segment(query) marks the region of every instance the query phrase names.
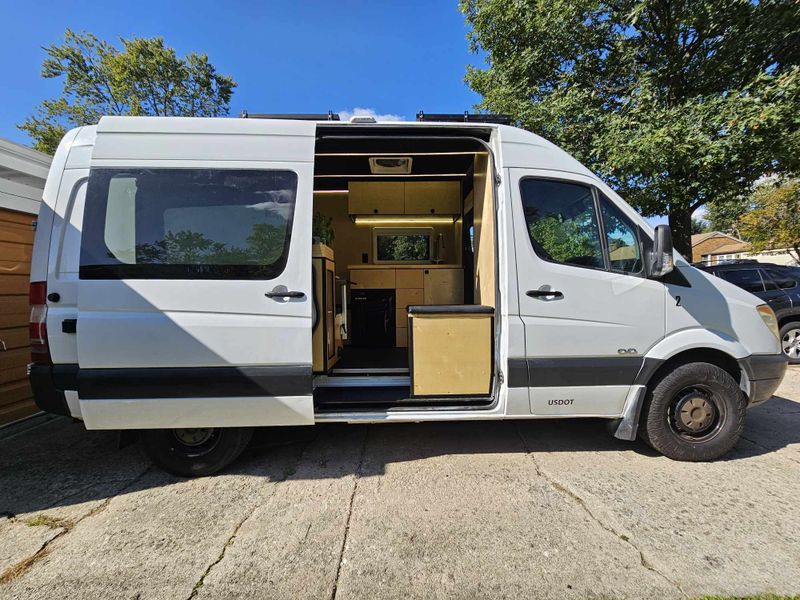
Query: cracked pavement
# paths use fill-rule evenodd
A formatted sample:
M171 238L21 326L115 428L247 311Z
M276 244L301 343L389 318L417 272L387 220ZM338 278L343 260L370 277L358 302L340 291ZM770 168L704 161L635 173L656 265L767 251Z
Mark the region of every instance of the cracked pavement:
M141 599L294 598L473 598L477 597L576 598L679 598L705 595L797 594L800 587L800 367L791 368L775 399L749 412L744 436L730 456L713 463L677 463L657 455L641 444L613 440L602 421L523 421L351 426L333 425L297 430L261 430L247 453L221 476L190 480L173 477L150 465L135 444L119 449L114 432L86 432L80 424L61 418L0 440L0 599L99 598Z

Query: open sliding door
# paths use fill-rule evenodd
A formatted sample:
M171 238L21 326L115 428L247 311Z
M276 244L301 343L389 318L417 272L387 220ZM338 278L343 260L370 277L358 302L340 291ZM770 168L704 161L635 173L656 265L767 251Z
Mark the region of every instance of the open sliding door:
M77 322L80 408L87 428L170 428L313 424L311 326L312 322L311 247L314 123L276 120L135 118L102 118L93 152L83 221Z

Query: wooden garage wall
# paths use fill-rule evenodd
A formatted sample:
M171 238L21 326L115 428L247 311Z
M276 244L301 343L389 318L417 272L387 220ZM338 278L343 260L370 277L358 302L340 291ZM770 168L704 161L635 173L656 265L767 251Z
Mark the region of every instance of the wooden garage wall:
M33 215L0 208L0 341L0 416L0 425L11 422L32 414L38 410L34 405L26 371L30 358L28 326L29 312L28 298L30 267L33 238L32 222L36 219ZM5 342L5 352L1 349Z

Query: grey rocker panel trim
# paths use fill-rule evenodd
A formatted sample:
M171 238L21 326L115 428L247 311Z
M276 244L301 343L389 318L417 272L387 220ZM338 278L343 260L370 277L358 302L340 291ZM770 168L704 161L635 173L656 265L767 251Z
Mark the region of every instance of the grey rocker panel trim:
M509 387L544 387L610 385L632 385L642 370L645 358L630 356L619 356L621 357L541 358L530 359L520 358L512 358L508 360Z

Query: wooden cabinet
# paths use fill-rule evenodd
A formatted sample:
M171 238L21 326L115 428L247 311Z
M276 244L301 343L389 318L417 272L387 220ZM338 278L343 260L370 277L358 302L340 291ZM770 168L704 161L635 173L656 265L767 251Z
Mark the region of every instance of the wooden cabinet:
M378 214L399 215L404 213L405 189L403 182L350 182L348 187L349 191L348 198L349 214Z
M335 264L333 260L333 252L329 247L315 244L312 248L314 285L314 301L317 312L317 321L312 333L312 359L314 372L326 373L338 360L336 335L335 294Z
M416 269L397 269L395 279L397 288L423 288L423 273L422 269L414 268Z
M428 305L438 305L459 304L463 303L464 292L463 269L424 269L423 274L423 304Z
M396 347L404 347L408 346L408 306L423 305L446 305L463 303L463 269L434 266L428 268L417 266L413 267L383 268L357 268L353 267L348 271L352 289L395 289L395 311Z
M434 181L432 182L405 182L404 202L405 214L461 214L461 187L459 181Z
M446 309L433 312L418 311L410 315L410 325L412 346L410 350L412 391L412 396L458 396L487 395L491 394L492 370L492 350L494 342L493 311L490 307L479 307L468 313L448 313Z
M350 215L382 214L387 215L398 215L461 214L461 186L459 181L401 182L373 182L349 182L348 207Z
M350 283L352 288L357 289L394 289L396 285L394 269L352 269L350 272Z
M423 289L414 289L402 288L396 290L396 309L406 310L409 305L418 305L423 304Z

